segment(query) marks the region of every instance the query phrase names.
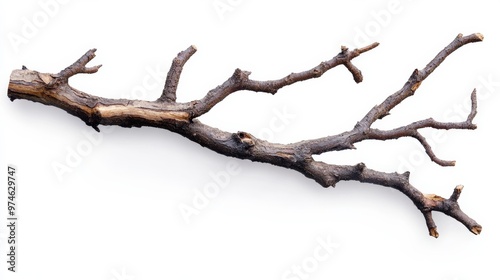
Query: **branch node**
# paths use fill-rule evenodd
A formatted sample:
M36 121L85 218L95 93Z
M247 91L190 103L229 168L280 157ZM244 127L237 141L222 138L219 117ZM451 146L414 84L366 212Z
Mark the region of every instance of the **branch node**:
M437 230L437 226L436 226L432 216L432 212L430 211L424 211L422 212L426 221L426 224L428 228L429 234L431 236L437 238L439 237L439 234Z
M348 70L353 76L354 81L357 83L363 82L362 81L363 79L362 72L355 66L349 61L348 61L344 63L345 66Z
M236 83L241 84L246 81L248 80L249 76L252 73L249 71L244 71L239 68L236 68L234 72L232 77Z
M437 227L433 227L435 228L430 228L429 231L429 235L435 238L438 238L439 236L439 234L437 230Z
M358 173L362 173L363 171L366 167L366 165L362 162L357 164L356 165L356 170Z
M386 112L384 113L378 117L379 120L384 118L385 117L390 115L390 113L388 112Z
M248 149L256 145L255 144L254 138L251 134L244 132L240 131L236 133L233 133L233 137L238 143L242 144L245 149Z

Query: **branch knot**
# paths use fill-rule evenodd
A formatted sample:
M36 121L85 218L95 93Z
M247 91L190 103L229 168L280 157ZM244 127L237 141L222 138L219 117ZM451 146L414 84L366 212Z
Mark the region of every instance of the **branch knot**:
M240 131L236 133L233 133L233 137L237 142L238 144L242 145L245 150L246 150L254 146L255 146L255 142L254 138L251 134L244 132Z

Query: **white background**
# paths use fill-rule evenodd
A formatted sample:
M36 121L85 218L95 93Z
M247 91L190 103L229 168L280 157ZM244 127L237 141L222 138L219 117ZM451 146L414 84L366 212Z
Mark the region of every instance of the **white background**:
M1 85L4 95L1 99L1 168L14 163L18 169L18 261L16 274L6 271L6 186L2 187L0 241L1 279L324 279L498 279L499 242L497 161L500 153L496 136L500 92L498 16L495 1L471 1L466 5L451 1L194 1L60 1L3 1L0 5L1 35ZM276 79L290 73L305 70L339 53L341 44L353 47L377 41L382 45L354 60L366 79L357 85L344 67L337 67L320 78L284 88L276 96L244 91L230 96L200 120L230 132L241 130L282 143L334 134L351 128L370 108L402 86L415 68L422 68L459 33L469 34L478 31L485 35L484 42L467 45L449 57L422 85L415 96L406 100L375 127L391 128L431 116L447 122L465 119L471 90L477 86L479 105L476 131L423 131L440 158L457 161L456 167L440 167L430 161L413 138L382 142L370 141L357 144L357 150L325 154L316 158L332 163L353 164L363 161L371 168L389 172L411 170L411 182L424 192L448 197L458 183L465 186L460 202L463 210L483 225L483 233L476 237L453 219L435 212L440 238L429 237L422 215L404 195L386 188L357 182L343 182L327 190L298 173L269 165L224 157L168 131L144 127L105 129L99 137L83 122L59 109L21 100L10 102L6 95L10 71L22 67L56 74L91 48L98 48L97 56L88 66L104 64L97 74L73 76L70 85L91 94L113 98L157 99L162 89L163 80L173 57L193 43L199 51L186 63L177 94L180 101L196 100L229 77L236 67L251 71L254 79ZM214 183L225 187L186 221L178 207L195 207L192 200ZM226 178L228 164L240 171ZM54 168L63 165L70 171L58 175ZM327 250L321 246L323 241L334 244ZM218 183L213 174L229 180ZM293 274L292 268L303 270L303 274ZM160 79L153 73L164 72Z

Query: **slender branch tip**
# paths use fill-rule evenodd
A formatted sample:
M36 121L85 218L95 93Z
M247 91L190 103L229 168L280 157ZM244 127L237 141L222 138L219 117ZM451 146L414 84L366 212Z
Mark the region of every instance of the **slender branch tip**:
M377 42L375 42L371 44L361 48L356 49L360 54L366 52L375 48L380 45L379 44L378 42Z
M453 192L449 199L450 201L457 202L459 198L464 187L463 185L459 185L455 187Z

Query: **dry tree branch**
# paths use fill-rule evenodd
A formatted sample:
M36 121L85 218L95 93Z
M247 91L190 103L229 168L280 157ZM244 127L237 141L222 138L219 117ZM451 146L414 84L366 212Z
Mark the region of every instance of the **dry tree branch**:
M432 194L424 194L409 183L409 171L402 174L381 172L368 168L363 162L353 166L328 164L313 159L312 155L355 148L354 144L369 139L380 140L397 139L403 137L412 137L421 143L431 160L442 166L454 165L454 161L446 161L438 158L425 138L418 130L423 128L444 129L476 129L472 122L477 112L477 105L475 89L471 94L472 104L468 118L462 122L438 122L431 118L417 121L407 125L389 130L380 130L371 127L374 122L388 115L393 108L415 93L420 85L448 56L463 45L484 40L483 36L478 33L467 36L459 35L422 69L413 72L402 88L371 109L351 130L335 135L287 144L272 143L259 139L247 132L226 132L202 123L196 118L204 114L229 95L235 92L245 90L275 94L279 89L297 82L320 77L327 71L339 65L344 65L358 84L363 78L361 71L351 62L354 58L378 46L377 42L362 48L351 50L345 47L341 47L341 52L328 61L322 62L314 68L298 73L292 73L280 79L265 81L250 80L250 72L237 69L224 83L209 91L202 99L184 103L176 103L176 92L183 66L196 51L195 47L191 46L177 55L167 76L163 92L157 101L148 101L104 98L87 94L71 87L67 82L70 77L79 73L96 73L101 65L87 68L86 64L95 56L95 49L90 50L74 63L57 74L42 73L26 69L14 70L11 75L8 91L8 95L11 100L24 99L58 107L81 119L87 124L98 130L98 125L118 125L123 127L148 126L163 128L182 135L195 142L214 151L228 156L262 162L293 169L314 180L324 187L334 186L338 181L353 180L375 184L396 189L411 199L424 216L430 235L438 238L437 228L432 217L432 211L439 211L459 221L474 234L479 234L482 228L476 221L466 215L460 208L457 201L464 186L458 185L448 199Z

